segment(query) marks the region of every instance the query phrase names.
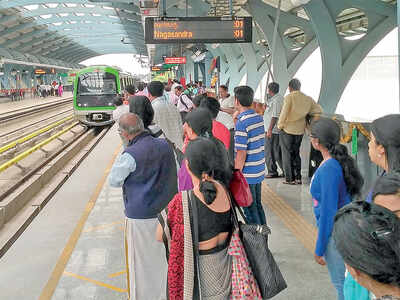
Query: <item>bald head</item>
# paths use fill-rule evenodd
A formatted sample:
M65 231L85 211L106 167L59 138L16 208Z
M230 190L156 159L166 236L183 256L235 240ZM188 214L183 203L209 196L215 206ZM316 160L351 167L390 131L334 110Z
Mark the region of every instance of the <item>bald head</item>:
M120 117L119 122L119 126L121 130L126 132L127 136L130 138L132 138L137 135L144 131L144 127L143 122L139 117L139 116L133 113L125 113Z

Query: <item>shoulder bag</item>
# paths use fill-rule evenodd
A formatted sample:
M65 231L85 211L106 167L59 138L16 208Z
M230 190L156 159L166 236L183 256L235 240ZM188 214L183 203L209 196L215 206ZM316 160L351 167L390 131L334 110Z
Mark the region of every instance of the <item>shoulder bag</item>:
M270 299L279 293L287 287L287 285L277 264L271 252L268 247L268 236L271 232L270 228L266 225L248 224L239 223L241 238L251 267L258 284L263 299ZM238 209L244 219L245 219L242 211L239 206Z
M246 180L246 179L241 171L237 169L236 168L233 172L233 176L231 181L230 184L229 189L232 195L238 206L243 207L247 207L251 205L253 201L253 200L249 186Z

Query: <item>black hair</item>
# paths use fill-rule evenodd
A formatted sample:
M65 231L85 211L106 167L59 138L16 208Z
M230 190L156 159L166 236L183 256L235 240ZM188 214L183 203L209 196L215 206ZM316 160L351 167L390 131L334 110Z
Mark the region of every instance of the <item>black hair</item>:
M228 155L222 143L216 140L200 137L199 137L194 140L190 141L186 149L185 156L188 162L188 167L195 176L201 180L201 182L199 188L204 197L206 203L209 205L213 203L216 197L217 189L214 183L206 180L202 180L203 173L211 177L220 182L227 187L228 186L232 176L232 169L228 162Z
M220 85L219 88L221 88L227 92L228 91L228 87L225 85Z
M123 100L121 96L119 96L119 95L115 97L113 103L114 101L114 105L117 106L121 106L123 104Z
M237 98L241 106L242 105L244 107L249 107L252 105L254 96L254 92L252 88L248 86L236 86L234 90L235 98Z
M180 85L178 85L174 88L180 91L184 90L182 89L184 88Z
M190 127L198 136L209 137L212 135L212 118L211 114L209 110L205 108L197 108L187 114L185 118L186 124L187 122Z
M268 84L268 90L272 92L274 94L280 93L279 92L280 88L279 84L275 82L272 82Z
M196 96L192 99L192 101L195 107L200 107L202 101L207 98L207 93L202 93L204 94L200 94Z
M152 81L148 86L148 92L154 97L159 97L163 96L164 88L164 86L162 82L158 81Z
M344 145L340 144L341 130L337 122L331 119L321 118L311 124L311 136L317 138L318 138L320 144L324 146L328 150L330 155L339 162L342 168L344 180L345 181L348 193L352 196L359 194L363 185L364 181L354 159L349 154L347 149Z
M220 110L220 103L215 98L211 97L206 97L208 98L203 99L200 105L200 107L204 107L204 108L208 109L211 114L211 115L214 120L217 116Z
M144 128L148 128L148 126L152 123L154 116L154 111L150 101L146 96L135 96L131 98L129 107L129 111L136 114L142 119L144 126Z
M136 92L136 87L132 84L126 86L126 90L129 94L134 95Z
M392 172L386 173L386 174L378 178L375 183L374 186L372 194L372 199L379 195L399 195L400 197L400 174L397 170L397 172Z
M292 90L299 91L301 88L301 82L297 79L295 78L289 81L289 86Z
M400 221L394 213L384 207L363 201L357 201L349 204L340 209L335 218L335 222L333 232L333 237L338 251L346 263L357 270L362 272L377 281L384 284L388 284L400 287Z
M143 82L139 82L137 86L137 87L139 91L143 91L145 87L145 83Z
M400 170L400 114L391 114L377 119L372 122L371 127L371 131L376 139L376 143L384 147L389 170Z

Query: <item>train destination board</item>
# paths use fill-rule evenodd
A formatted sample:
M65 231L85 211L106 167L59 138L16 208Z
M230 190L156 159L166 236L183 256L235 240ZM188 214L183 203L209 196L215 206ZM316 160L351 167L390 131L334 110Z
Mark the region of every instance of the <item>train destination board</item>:
M145 19L145 40L146 44L186 43L250 43L252 40L252 17L170 17L157 17L155 18L149 17Z

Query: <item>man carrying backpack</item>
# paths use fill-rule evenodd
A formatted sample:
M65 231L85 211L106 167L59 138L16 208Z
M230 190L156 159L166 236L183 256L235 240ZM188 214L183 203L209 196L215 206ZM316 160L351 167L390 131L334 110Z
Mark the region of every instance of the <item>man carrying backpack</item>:
M193 103L191 97L188 95L183 93L183 87L180 85L179 85L175 87L175 94L178 98L177 105L177 107L182 119L182 122L184 122L186 115L189 112L194 108Z

